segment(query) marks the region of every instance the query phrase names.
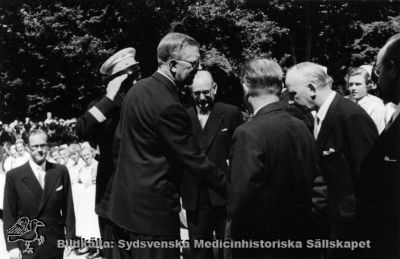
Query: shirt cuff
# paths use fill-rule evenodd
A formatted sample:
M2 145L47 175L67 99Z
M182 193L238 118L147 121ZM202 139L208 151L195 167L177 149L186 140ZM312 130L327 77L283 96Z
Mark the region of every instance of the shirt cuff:
M100 123L106 120L111 111L115 108L115 104L109 99L110 98L104 97L91 108L89 109L89 113Z

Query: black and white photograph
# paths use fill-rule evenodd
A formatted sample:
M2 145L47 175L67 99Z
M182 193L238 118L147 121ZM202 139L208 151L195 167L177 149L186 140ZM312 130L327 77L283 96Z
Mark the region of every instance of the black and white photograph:
M400 0L39 0L1 0L0 5L0 259L382 259L400 259Z

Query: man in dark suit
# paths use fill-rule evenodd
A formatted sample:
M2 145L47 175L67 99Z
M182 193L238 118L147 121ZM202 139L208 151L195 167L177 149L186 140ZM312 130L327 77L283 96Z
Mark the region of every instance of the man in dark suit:
M212 75L207 71L198 71L191 86L193 100L196 107L190 107L187 111L191 120L193 133L200 146L202 152L206 153L209 159L223 172L227 172L231 139L234 131L243 121L241 112L237 107L219 102L214 103L214 99L217 91L217 86L213 79ZM226 200L211 189L209 189L206 181L196 181L191 172L185 171L183 178L183 186L182 195L183 207L187 212L187 218L189 231L189 235L192 245L194 240L213 240L213 232L215 231L217 239L223 240L225 235L226 211ZM208 259L213 257L213 248L196 248L192 246L190 251L192 259L201 258ZM223 258L223 249L219 249L218 257Z
M396 34L388 40L388 41L378 54L375 66L373 71L378 79L378 86L383 98L387 102L392 102L397 105L397 109L387 125L363 161L360 177L361 178L358 190L359 204L357 214L360 224L360 229L361 233L360 238L365 239L370 239L372 248L363 251L361 258L386 258L391 259L400 258L400 148L400 62L400 34Z
M104 63L100 71L110 77L111 79L106 90L106 96L97 102L81 117L77 121L76 128L78 136L84 139L92 140L99 145L100 154L96 184L96 203L95 210L99 217L99 222L101 235L104 240L116 240L113 231L116 227L108 218L107 214L108 206L115 169L115 162L119 146L114 140L114 135L119 121L121 105L126 89L121 89L127 82L131 86L139 79L140 73L139 63L135 59L135 48L126 48L117 52ZM115 259L120 257L119 250L116 246L112 249L104 248L104 256L108 259L114 258Z
M42 130L32 130L29 134L29 140L30 160L20 167L13 169L7 173L4 196L4 232L7 246L11 259L20 258L22 253L22 258L63 258L63 248L57 245L58 240L62 240L75 237L75 220L72 196L69 175L65 166L57 165L46 161L46 157L48 149L46 133ZM35 229L39 237L44 236L44 243L38 246L38 239L32 243L33 249L33 253L23 253L26 249L26 241L14 241L10 234L16 234L11 231L20 224L15 224L23 217L27 217L32 221L41 221L44 225ZM30 231L34 223L30 222Z
M280 104L278 95L282 88L282 71L280 67L275 61L264 58L256 58L247 62L242 71L242 82L247 105L254 113L252 120L238 127L234 134L232 144L232 156L229 187L228 204L228 215L230 219L230 235L233 240L292 240L303 241L308 237L307 232L310 226L312 209L311 200L312 180L316 170L315 149L313 139L311 134L303 122L287 113ZM266 248L254 249L232 249L232 258L307 258L301 249Z
M314 133L316 144L317 158L322 175L317 177L315 181L315 186L322 190L320 185L326 182L327 196L327 211L322 209L322 220L329 222L329 232L324 237L334 240L355 240L357 231L356 227L355 212L356 206L355 187L359 181L361 162L377 137L377 128L367 113L359 106L335 93L331 88L333 80L326 73L320 65L309 62L303 62L289 69L286 78L286 85L295 102L308 109L317 111L315 120ZM355 256L353 252L347 249L328 249L328 258L351 258Z
M134 87L130 89L123 103L121 114L120 128L121 140L116 171L109 204L109 216L114 223L126 230L126 236L121 238L127 240L155 240L174 241L179 239L179 221L181 182L184 167L199 180L204 180L211 187L223 194L226 190L226 182L224 174L218 171L201 151L192 133L190 118L179 99L179 95L185 85L190 85L199 67L199 43L192 38L180 33L170 33L165 36L159 44L157 51L159 69L153 75L138 82ZM179 258L179 248L175 246L171 248L154 248L146 247L131 250L130 258Z

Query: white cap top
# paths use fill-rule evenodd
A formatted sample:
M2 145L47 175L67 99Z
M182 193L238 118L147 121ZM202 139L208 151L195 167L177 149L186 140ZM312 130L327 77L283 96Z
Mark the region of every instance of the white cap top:
M131 66L140 63L135 60L135 56L136 50L131 47L120 50L112 56L104 63L100 69L100 72L109 76L113 75Z

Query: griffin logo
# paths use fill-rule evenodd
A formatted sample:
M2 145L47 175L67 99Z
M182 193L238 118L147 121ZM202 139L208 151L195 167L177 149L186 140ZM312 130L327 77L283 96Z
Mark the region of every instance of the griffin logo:
M39 237L37 230L38 227L45 227L45 225L42 221L35 219L30 220L28 217L20 217L14 225L7 229L8 237L9 242L25 241L25 248L21 253L33 254L33 247L31 247L31 243L37 241L38 245L42 245L45 239L41 234Z

